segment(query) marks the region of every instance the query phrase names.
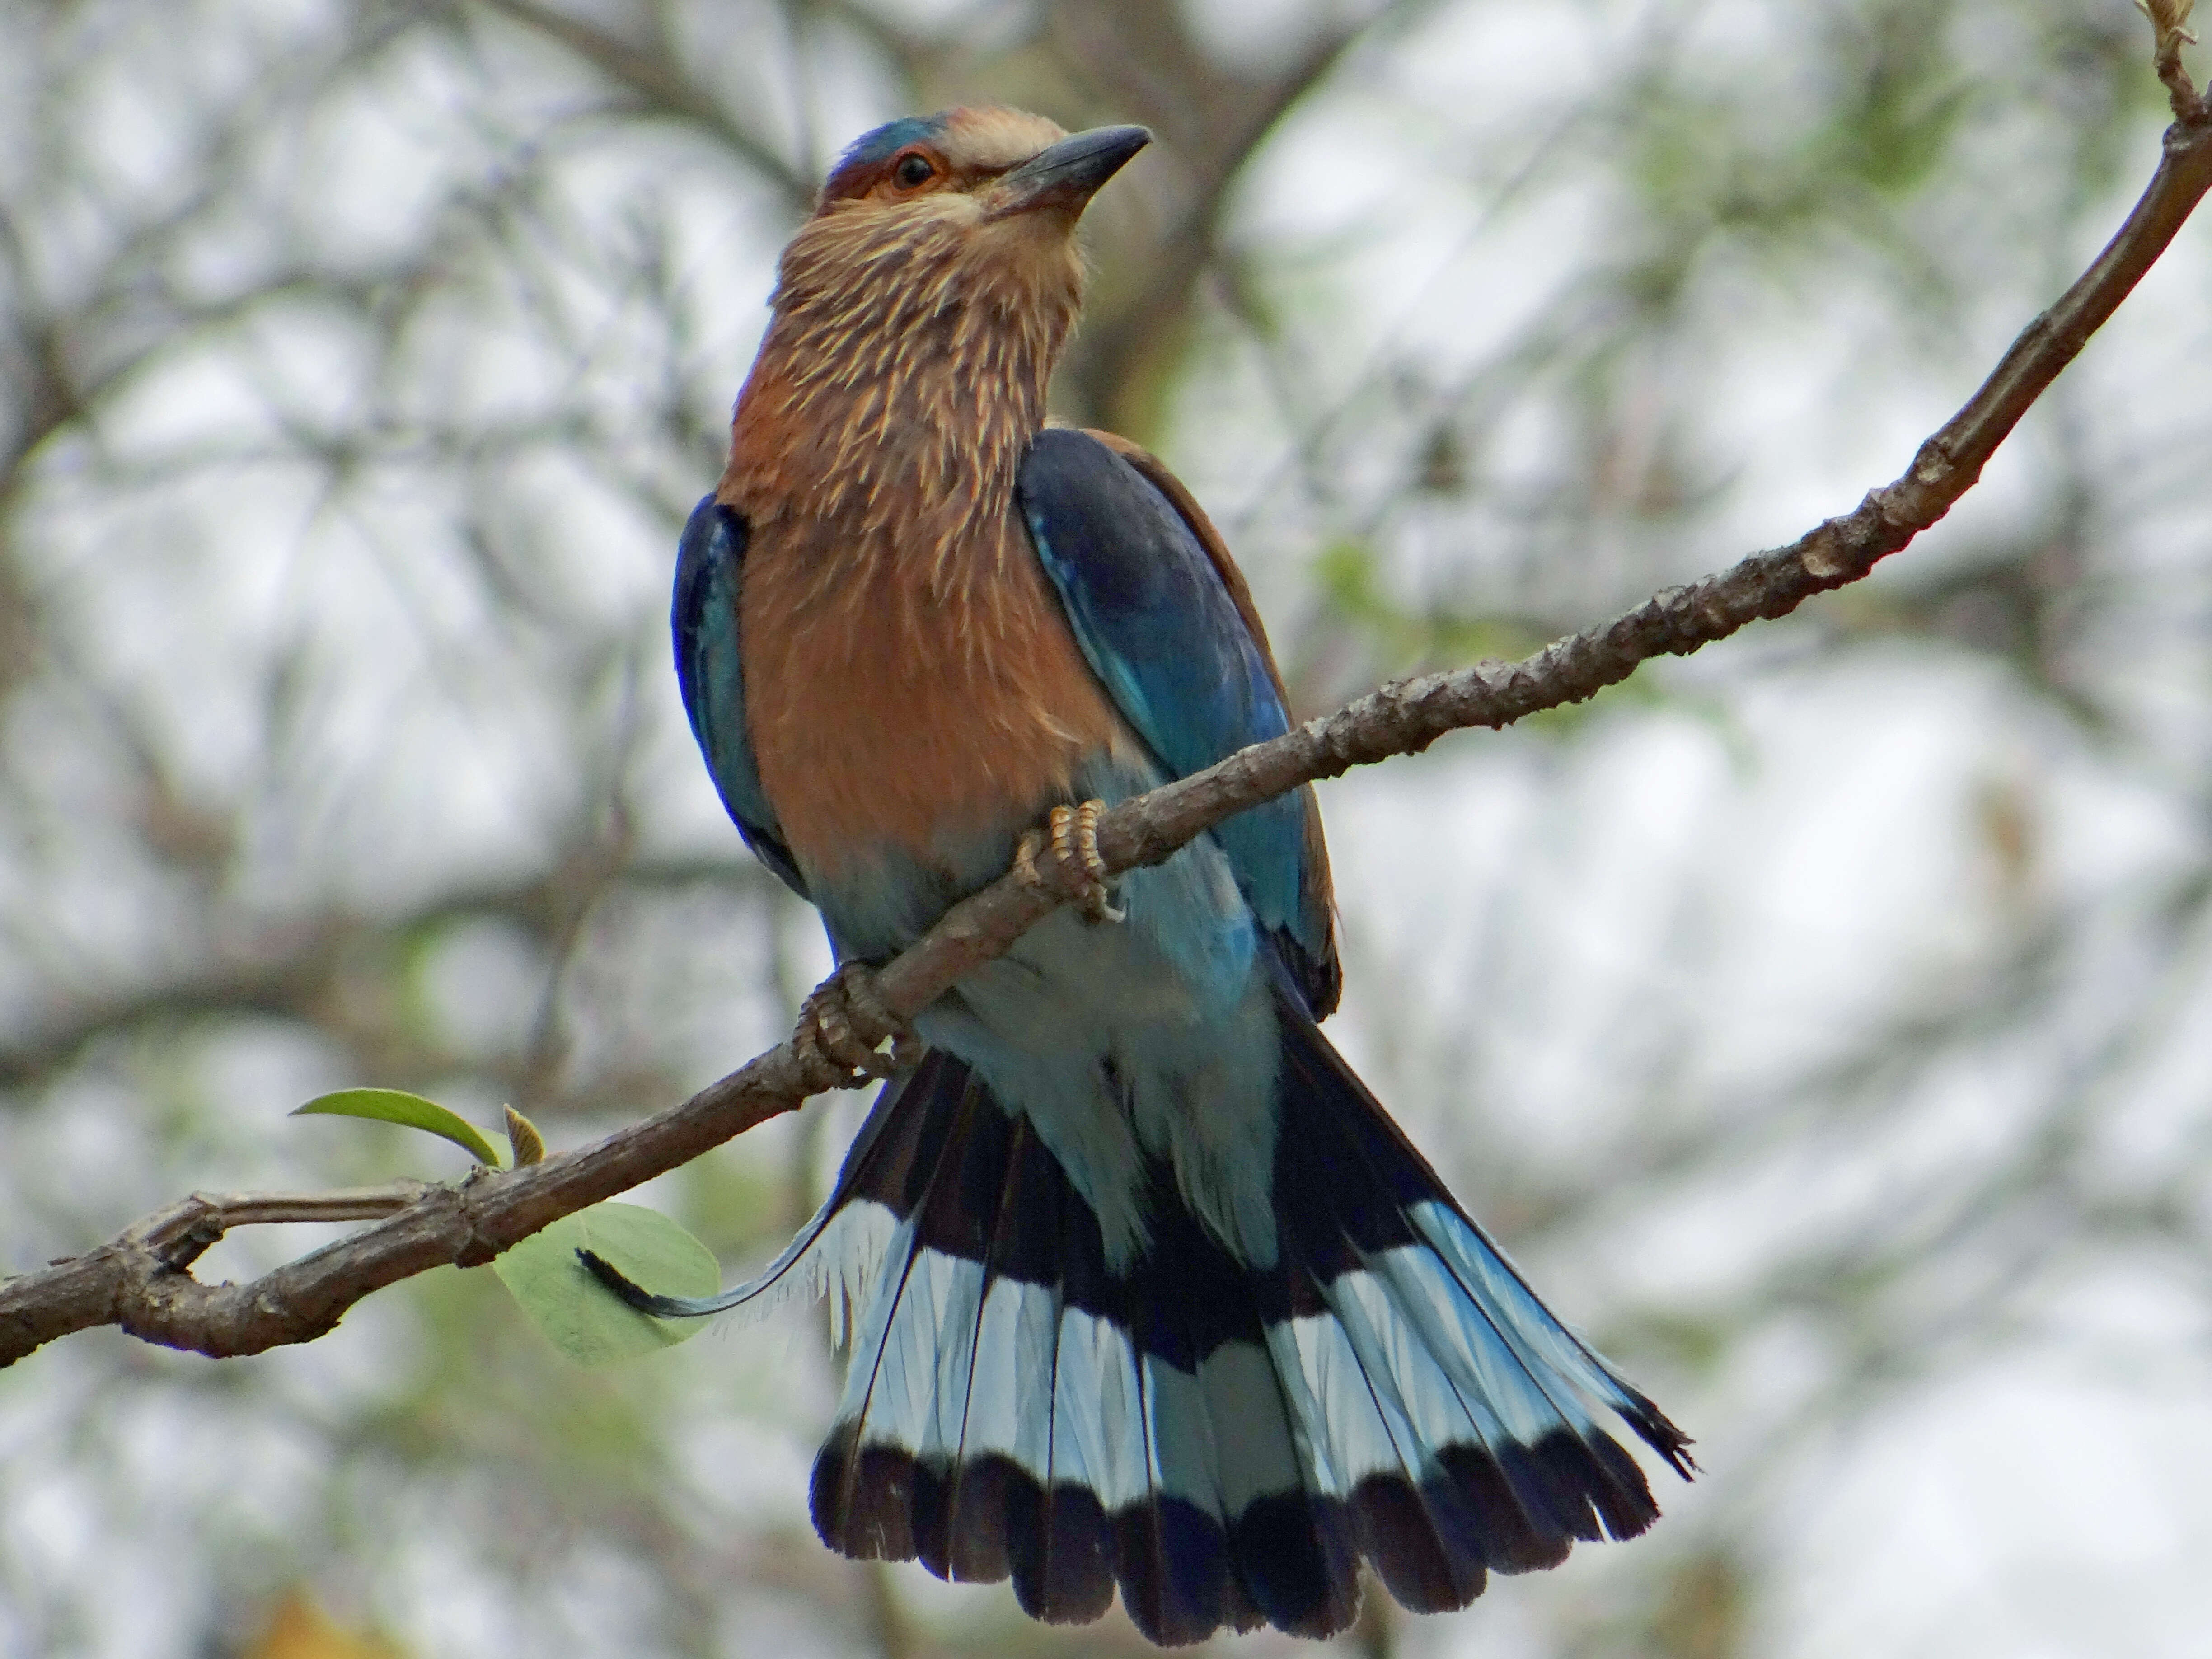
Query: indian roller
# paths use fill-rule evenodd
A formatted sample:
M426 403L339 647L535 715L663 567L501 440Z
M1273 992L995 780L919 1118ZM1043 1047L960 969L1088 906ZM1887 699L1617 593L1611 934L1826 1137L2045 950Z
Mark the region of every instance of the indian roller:
M1134 125L1079 132L1005 108L965 108L880 126L847 149L781 260L769 326L735 407L728 469L684 531L672 600L676 666L690 724L725 805L755 854L820 912L841 970L810 1002L802 1031L832 1081L854 1069L888 1077L822 1210L761 1277L712 1299L626 1295L660 1315L698 1315L830 1286L850 1322L848 1381L810 1483L812 1521L827 1544L853 1558L919 1560L940 1577L1012 1582L1024 1611L1055 1623L1097 1618L1115 1595L1153 1642L1189 1644L1225 1626L1328 1635L1355 1617L1361 1562L1409 1609L1463 1607L1489 1574L1557 1565L1575 1540L1639 1534L1658 1513L1642 1469L1607 1431L1613 1415L1686 1477L1686 1437L1543 1305L1317 1029L1340 996L1330 872L1310 789L1250 810L1108 890L1094 840L1097 810L1287 730L1287 696L1246 586L1207 515L1158 459L1117 436L1049 424L1046 389L1085 283L1075 228L1089 199L1150 140ZM1016 866L1082 894L918 1014L894 1046L866 969L913 943L951 903Z

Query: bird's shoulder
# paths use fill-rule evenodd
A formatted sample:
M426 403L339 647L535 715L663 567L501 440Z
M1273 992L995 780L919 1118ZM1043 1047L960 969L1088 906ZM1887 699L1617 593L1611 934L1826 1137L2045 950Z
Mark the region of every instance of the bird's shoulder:
M1017 495L1036 552L1060 595L1083 654L1123 716L1170 776L1186 776L1289 729L1290 696L1248 585L1212 519L1164 464L1130 440L1103 431L1051 426L1035 438L1021 467ZM1215 830L1261 922L1278 939L1291 971L1317 1016L1334 1007L1339 991L1331 878L1316 802L1307 788L1231 818Z
M1127 438L1101 428L1082 428L1083 434L1097 441L1125 462L1165 498L1203 550L1241 619L1283 707L1287 710L1291 700L1266 630L1246 580L1216 526L1189 489L1158 457Z

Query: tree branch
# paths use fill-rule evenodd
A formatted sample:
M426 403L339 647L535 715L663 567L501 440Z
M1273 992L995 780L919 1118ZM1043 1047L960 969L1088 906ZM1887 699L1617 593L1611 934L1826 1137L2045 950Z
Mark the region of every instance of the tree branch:
M672 56L636 46L585 20L532 0L481 0L487 9L562 46L612 83L636 98L644 110L667 115L696 126L726 147L775 185L788 210L802 216L811 209L815 194L814 182L764 140L738 125L704 88L689 77Z
M1784 616L1814 594L1856 580L1945 514L1974 483L2002 441L2162 252L2212 182L2212 114L2191 88L2165 139L2160 167L2121 229L2060 301L2029 325L1964 407L1920 447L1906 473L1786 547L1761 553L1514 664L1493 663L1388 685L1335 713L1116 807L1100 821L1100 852L1114 871L1157 863L1222 819L1303 784L1395 755L1419 751L1447 731L1503 726L1543 709L1585 700L1655 656L1687 654L1760 618ZM143 1221L91 1253L0 1284L0 1365L70 1331L112 1323L147 1340L222 1358L317 1338L372 1291L441 1264L477 1265L559 1217L622 1192L801 1103L805 1085L788 1042L669 1110L535 1165L443 1186L380 1192L398 1206L378 1224L243 1285L202 1285L188 1264L228 1225L287 1218L284 1198L192 1199ZM974 967L1002 953L1057 902L1010 876L952 907L926 936L881 972L885 1000L903 1016L919 1012ZM362 1197L332 1194L341 1209Z

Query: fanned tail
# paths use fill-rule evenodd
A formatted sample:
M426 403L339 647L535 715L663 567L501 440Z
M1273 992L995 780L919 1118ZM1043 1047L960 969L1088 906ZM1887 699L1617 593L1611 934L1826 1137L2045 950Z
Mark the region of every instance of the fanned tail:
M1332 1452L1336 1491L1349 1509L1361 1551L1396 1598L1416 1611L1463 1607L1482 1590L1488 1571L1510 1573L1559 1565L1576 1540L1633 1537L1659 1514L1642 1470L1600 1423L1615 1414L1681 1474L1691 1474L1686 1437L1544 1307L1309 1020L1285 1003L1277 1198L1286 1259L1310 1277L1322 1306L1273 1327L1279 1361L1304 1377Z
M1643 1471L1603 1425L1615 1416L1686 1477L1686 1437L1545 1308L1344 1064L1286 987L1276 1001L1281 1039L1273 1192L1279 1249L1273 1262L1240 1261L1191 1214L1164 1164L1147 1171L1148 1251L1124 1273L1109 1272L1097 1216L1024 1115L1009 1113L963 1061L937 1052L878 1102L822 1212L766 1274L683 1312L753 1304L881 1262L863 1296L844 1395L811 1481L811 1515L825 1542L853 1557L919 1560L945 1578L1012 1582L1024 1610L1054 1623L1096 1619L1118 1592L1134 1622L1155 1642L1176 1644L1263 1623L1312 1637L1342 1630L1354 1617L1363 1558L1399 1601L1423 1612L1467 1606L1489 1575L1558 1565L1576 1540L1634 1536L1658 1514Z

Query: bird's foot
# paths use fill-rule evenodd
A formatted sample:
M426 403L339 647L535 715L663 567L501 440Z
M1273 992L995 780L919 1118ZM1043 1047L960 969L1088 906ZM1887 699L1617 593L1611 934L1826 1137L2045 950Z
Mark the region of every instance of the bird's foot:
M1074 901L1091 922L1124 921L1127 912L1112 905L1108 869L1098 848L1097 824L1105 809L1103 801L1093 798L1073 806L1056 805L1051 809L1047 830L1025 831L1017 846L1013 871L1024 884ZM1038 858L1048 850L1053 862L1050 874L1039 867Z
M803 1079L811 1092L863 1085L867 1081L890 1077L918 1062L924 1047L919 1036L885 1004L875 973L862 963L844 963L805 999L793 1042ZM887 1054L879 1048L887 1040L890 1047Z

